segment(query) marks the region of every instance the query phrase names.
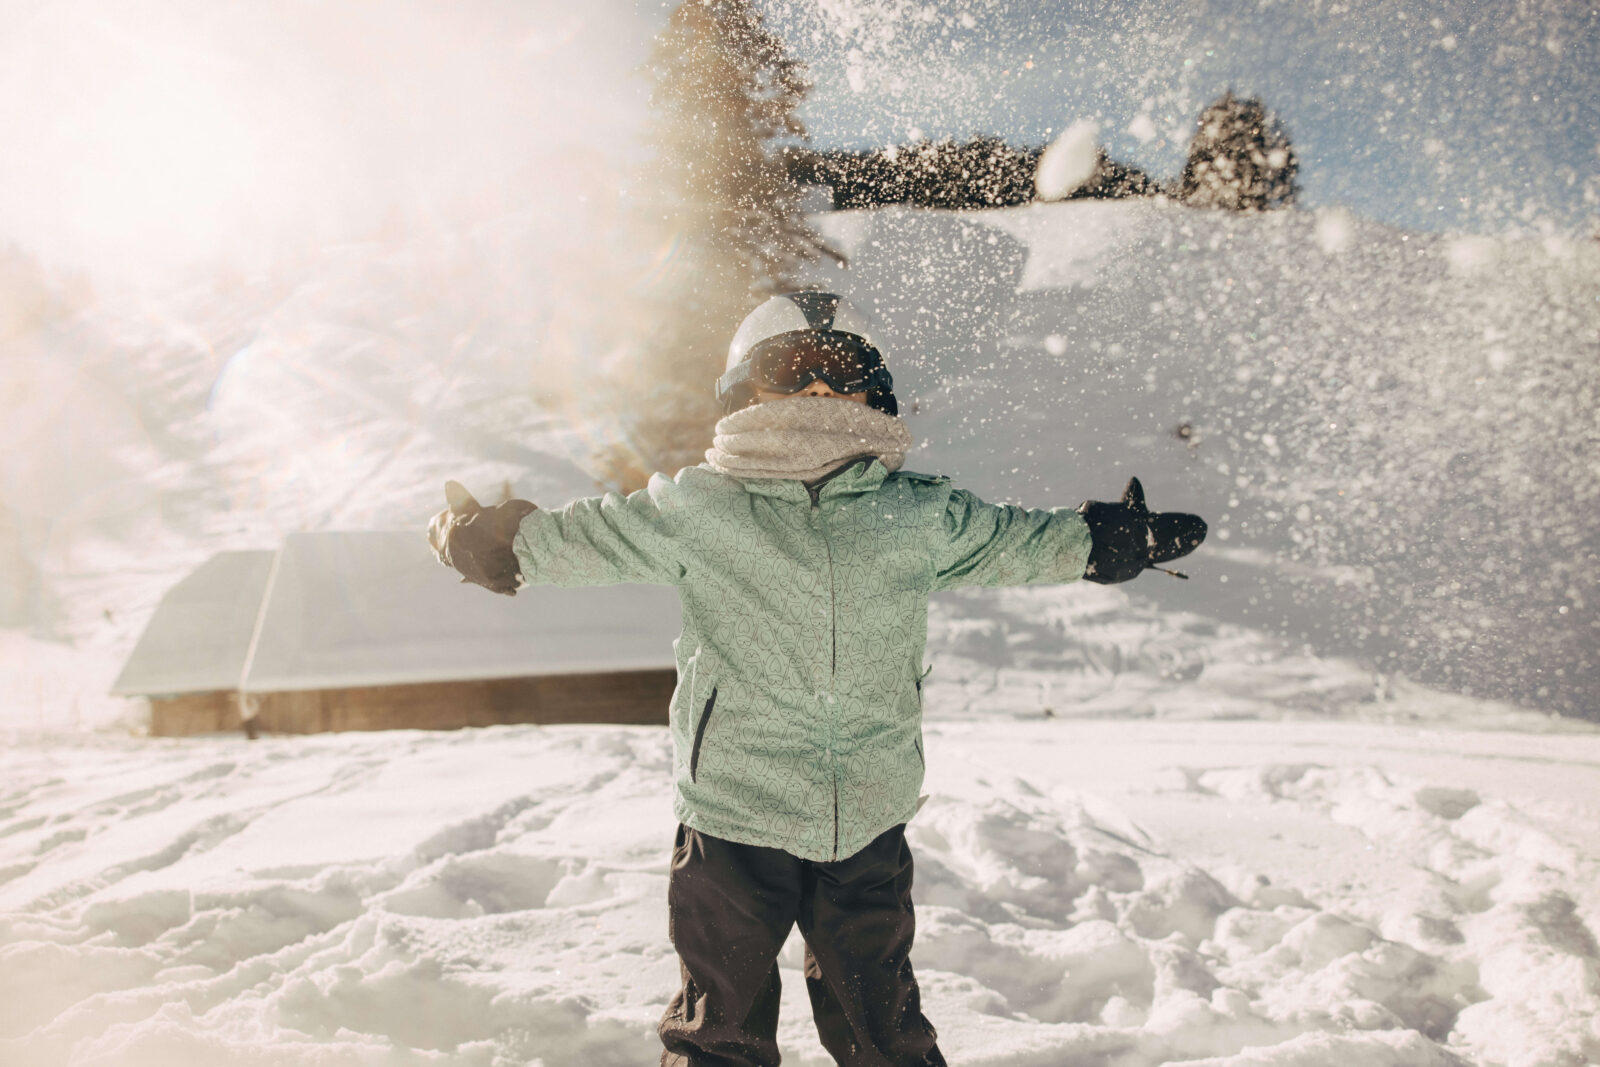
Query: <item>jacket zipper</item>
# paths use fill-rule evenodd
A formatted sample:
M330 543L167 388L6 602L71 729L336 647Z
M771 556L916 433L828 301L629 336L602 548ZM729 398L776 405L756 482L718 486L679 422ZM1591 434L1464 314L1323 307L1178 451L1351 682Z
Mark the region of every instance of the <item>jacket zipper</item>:
M922 677L917 677L914 682L916 689L918 701L919 721L918 727L919 731L921 727L920 718L922 703ZM920 736L914 739L914 743L919 757L919 764L926 770L925 756Z
M829 697L833 699L837 668L837 602L834 569L830 543L821 519L820 504L820 493L824 484L853 465L853 460L812 483L806 485L813 511L817 517L820 533L828 556L830 603L830 664ZM830 741L827 753L833 793L833 841L831 859L837 861L840 830L838 776L833 747ZM837 722L830 721L830 734Z
M812 493L813 509L817 512L820 531L828 557L830 600L830 628L831 634L829 694L830 706L834 707L837 666L837 598L834 569L830 543L820 514L820 483L814 488L808 487ZM840 831L838 777L836 759L831 741L828 750L833 792L833 842L831 858L837 862ZM837 726L836 712L830 716L830 736Z
M834 831L832 855L832 860L837 862L839 847L839 821L837 771L834 771Z
M703 739L717 695L717 689L715 685L704 705L702 714L697 725L691 753L690 769L692 782L697 781L697 770Z

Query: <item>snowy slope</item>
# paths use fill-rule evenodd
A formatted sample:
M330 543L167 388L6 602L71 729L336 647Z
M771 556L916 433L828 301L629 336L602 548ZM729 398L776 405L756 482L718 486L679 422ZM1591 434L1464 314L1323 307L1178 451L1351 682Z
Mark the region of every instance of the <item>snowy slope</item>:
M918 967L928 1011L951 1063L1013 1067L1073 1064L1574 1064L1600 1052L1596 945L1600 739L1593 733L1516 734L1312 723L1017 722L1000 719L934 722L928 732L930 800L909 831L917 857ZM671 755L663 730L561 727L279 739L131 742L8 750L0 767L0 1062L34 1065L392 1064L618 1065L652 1061L655 1023L677 978L664 921ZM783 951L785 1063L828 1064L811 1030L797 938Z
M1139 596L1266 629L1330 655L1349 655L1441 686L1581 715L1600 716L1600 534L1592 518L1600 501L1600 360L1600 243L1451 237L1394 230L1334 210L1244 216L1144 201L1052 204L980 213L846 212L822 220L851 266L823 276L873 303L885 323L899 394L917 405L909 424L925 445L907 464L943 471L988 497L1041 505L1114 498L1130 474L1140 474L1153 507L1203 513L1214 531L1192 583L1143 580Z
M1131 472L1143 477L1153 506L1202 512L1215 530L1192 583L1145 579L1138 597L1269 631L1324 655L1355 656L1381 673L1581 716L1593 715L1600 676L1600 547L1591 517L1599 499L1600 244L1408 234L1330 211L1243 217L1147 202L1075 202L984 213L855 212L820 219L851 265L825 275L877 311L918 448L909 465L944 472L992 499L1054 505L1114 496ZM216 549L273 547L293 529L408 527L436 507L444 477L549 503L594 490L584 469L611 434L598 377L628 357L611 323L632 265L558 245L537 212L333 249L284 271L137 302L106 300L5 341L0 385L31 402L0 433L0 557L15 561L0 584L0 622L124 655L162 590Z

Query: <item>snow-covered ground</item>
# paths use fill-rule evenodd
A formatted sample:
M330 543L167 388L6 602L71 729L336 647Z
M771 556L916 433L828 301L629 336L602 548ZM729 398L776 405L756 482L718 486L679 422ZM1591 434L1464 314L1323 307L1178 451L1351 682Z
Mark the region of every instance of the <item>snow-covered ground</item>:
M959 1065L1576 1065L1600 1062L1600 731L1547 709L1596 713L1596 363L1600 245L1405 234L1330 211L1237 219L1158 204L1072 203L969 215L891 211L830 216L824 223L852 264L839 282L879 312L918 451L907 466L945 472L988 497L1051 505L1114 496L1129 473L1143 477L1153 506L1206 514L1213 539L1185 565L1193 580L942 594L930 618L927 804L912 824L920 931L914 959L948 1059ZM459 231L338 247L286 274L225 282L163 302L47 311L1 342L0 394L29 399L0 430L0 562L0 824L0 1065L635 1064L654 1060L653 1026L677 980L665 924L670 762L664 730L574 727L297 738L140 738L141 709L102 696L162 590L214 550L271 547L290 529L421 527L446 476L552 503L591 489L583 469L609 433L578 371L605 358L604 332L519 273L545 246L531 214ZM821 1065L792 942L785 952L785 1062Z
M1426 688L1340 660L1310 656L1250 629L1139 603L1125 589L1077 585L942 596L930 617L926 805L912 823L919 929L914 962L949 1062L1000 1067L1207 1065L1571 1067L1600 1057L1600 728ZM669 737L656 728L566 726L280 738L159 740L99 732L16 731L0 758L0 1064L130 1067L297 1064L618 1065L652 1062L655 1025L678 977L666 930L665 885L672 832ZM811 1028L797 939L783 951L785 1063L829 1064Z
M1590 731L1517 732L1518 713L1506 712L1495 730L1313 719L1264 722L935 716L928 728L928 803L912 823L919 929L914 961L947 1058L963 1065L1271 1065L1582 1064L1600 1057L1600 954L1591 931L1600 915L1600 737ZM665 917L671 753L664 730L620 727L522 727L458 732L173 741L91 738L87 744L13 746L0 760L0 1062L154 1067L311 1064L638 1065L657 1055L653 1027L677 981ZM808 1017L798 939L783 951L785 1063L827 1064ZM1429 695L1395 699L1395 714L1428 710Z

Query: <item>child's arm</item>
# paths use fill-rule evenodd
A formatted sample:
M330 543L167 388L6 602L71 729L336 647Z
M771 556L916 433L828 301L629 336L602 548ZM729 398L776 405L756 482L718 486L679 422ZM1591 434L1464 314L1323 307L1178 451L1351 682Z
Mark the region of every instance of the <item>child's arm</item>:
M683 564L684 544L677 534L676 509L681 506L673 480L656 474L646 488L625 496L614 493L578 500L557 511L535 510L523 519L512 544L523 581L532 584L578 586L629 583L677 585L686 571Z
M523 518L538 507L529 501L512 499L485 509L461 484L450 480L445 487L448 507L435 515L429 524L428 539L441 563L456 570L466 582L477 584L497 593L514 596L520 582L518 562L510 546Z
M1027 509L1017 506L987 504L966 490L952 488L945 512L934 587L940 589L971 585L996 586L1070 582L1082 578L1092 546L1089 528L1082 515L1071 509Z
M1031 509L986 504L965 490L952 489L944 515L945 556L939 560L935 589L966 585L1011 585L1072 581L1082 577L1105 585L1132 580L1146 569L1190 553L1204 540L1208 527L1198 516L1182 513L1152 513L1146 508L1141 483L1134 477L1118 503L1087 501L1077 509Z

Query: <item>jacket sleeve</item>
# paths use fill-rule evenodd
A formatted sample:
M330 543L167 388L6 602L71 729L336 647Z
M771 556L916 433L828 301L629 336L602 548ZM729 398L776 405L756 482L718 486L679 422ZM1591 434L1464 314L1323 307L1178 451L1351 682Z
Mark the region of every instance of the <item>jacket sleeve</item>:
M987 504L966 490L952 489L945 511L934 585L935 590L964 586L1003 586L1076 581L1083 575L1091 547L1090 533L1082 516L1072 509L1027 509L1015 506Z
M533 511L522 521L512 544L524 582L531 584L582 586L628 583L677 585L686 571L682 563L683 546L677 535L675 483L657 474L646 488L625 496L614 493L575 501L558 511Z

